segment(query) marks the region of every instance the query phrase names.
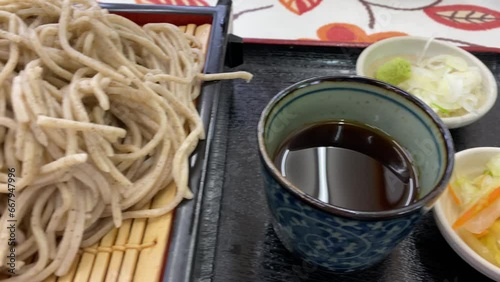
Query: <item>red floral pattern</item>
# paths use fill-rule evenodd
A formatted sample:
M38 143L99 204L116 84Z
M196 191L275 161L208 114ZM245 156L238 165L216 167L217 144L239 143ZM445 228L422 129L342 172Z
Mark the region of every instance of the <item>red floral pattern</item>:
M392 37L399 36L403 36L407 35L406 33L393 31L387 32L383 32L375 33L368 35L364 30L359 27L355 25L344 23L331 23L320 27L317 31L318 38L322 41L344 42L363 43L371 43L380 40Z
M486 30L500 27L500 12L483 7L471 5L449 5L447 6L439 6L426 8L424 11L428 16L437 22L455 28L465 30Z
M312 10L318 6L322 1L323 0L280 0L279 2L289 10L294 13L300 15Z

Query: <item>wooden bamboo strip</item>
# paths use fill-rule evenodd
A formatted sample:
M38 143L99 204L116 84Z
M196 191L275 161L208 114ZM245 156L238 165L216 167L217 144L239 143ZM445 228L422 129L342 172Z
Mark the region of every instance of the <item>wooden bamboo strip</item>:
M201 42L202 46L202 50L203 54L207 54L208 44L210 37L211 25L209 24L203 24L205 25L198 26L195 31L194 36Z
M130 248L125 250L124 258L120 269L118 281L122 282L128 281L132 281L133 276L136 268L139 252L136 248ZM134 219L131 230L129 238L127 244L132 245L140 245L142 242L142 238L143 238L147 223L147 219Z
M147 247L141 250L134 278L134 281L159 281L163 270L164 258L168 244L172 223L173 214L172 212L160 217L148 219L146 230L142 242L144 246L154 243L151 247ZM164 206L174 198L176 188L173 183L168 187L160 192L153 200L152 208L158 208Z
M59 277L57 281L60 282L72 282L74 277L75 277L80 259L81 256L79 254L78 256L73 263L70 269L66 275L62 277Z
M90 279L89 281L94 282L101 282L105 279L109 264L111 260L111 252L106 252L98 252L96 257ZM106 248L111 248L116 240L118 233L118 229L115 228L110 232L104 236L100 243L100 246Z
M189 35L194 35L194 33L196 29L197 25L193 24L189 24L186 26L186 30L183 32Z
M83 252L81 256L81 259L79 264L78 265L77 270L75 276L73 280L75 282L87 282L89 278L92 271L92 269L95 257L95 254L87 252ZM91 249L95 249L98 247L98 243L91 246Z
M124 253L120 250L116 250L112 252L110 262L108 266L105 282L114 282L118 279ZM125 245L128 239L130 231L132 224L132 220L125 220L122 225L118 231L118 234L114 245L122 246Z
M57 282L57 280L58 280L56 276L53 275L51 276L45 280L43 281L46 282Z

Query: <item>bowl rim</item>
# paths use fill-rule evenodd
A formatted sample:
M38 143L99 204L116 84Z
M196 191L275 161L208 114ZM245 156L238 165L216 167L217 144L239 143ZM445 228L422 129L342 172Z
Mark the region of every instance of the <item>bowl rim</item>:
M258 124L258 143L260 156L265 165L265 169L269 171L274 179L278 181L282 187L297 198L308 205L333 215L360 220L378 220L382 219L386 220L401 217L415 212L426 206L429 211L437 198L445 189L452 174L454 163L454 146L451 134L442 121L433 110L424 103L412 95L398 88L386 83L370 78L352 75L343 75L341 76L323 76L310 78L296 83L282 90L270 100L262 112ZM282 100L288 95L300 89L325 82L349 82L355 84L369 85L377 87L383 90L390 91L402 97L422 110L422 113L428 116L438 130L446 150L444 160L445 170L433 189L423 197L414 203L400 208L386 211L359 211L341 207L325 203L307 194L299 189L284 177L280 173L266 150L264 141L265 125L267 123L271 110Z
M437 200L433 210L434 218L441 233L445 239L455 252L463 259L477 270L492 279L496 280L500 279L500 268L494 265L482 257L477 253L452 229L451 224L446 218L442 204L443 195ZM464 158L468 155L471 155L480 152L493 152L500 153L500 147L475 147L460 151L455 154L456 162L461 162L460 158Z
M443 117L441 118L449 128L456 128L468 125L478 120L491 110L495 103L498 95L497 85L496 80L493 74L486 65L473 54L455 45L445 41L440 40L437 38L432 42L446 48L452 49L458 52L458 53L474 62L475 66L479 68L486 83L489 87L485 91L486 98L483 104L477 109L477 113L467 113L461 116L453 117ZM364 72L365 63L370 54L379 48L384 48L385 45L400 41L418 41L424 43L432 39L428 37L414 36L399 36L385 39L375 42L363 50L357 59L356 64L356 74L362 76L367 76Z

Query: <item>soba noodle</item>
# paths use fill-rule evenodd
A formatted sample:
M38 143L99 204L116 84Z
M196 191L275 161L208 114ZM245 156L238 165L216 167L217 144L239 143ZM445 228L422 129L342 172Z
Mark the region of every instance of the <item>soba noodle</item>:
M92 0L64 1L52 0L0 1L0 217L0 269L7 273L6 258L9 251L9 213L6 205L9 195L8 168L15 168L15 189L17 236L16 241L17 263L16 274L7 281L40 281L53 274L60 276L66 274L77 256L79 248L93 245L113 227L119 227L124 219L155 217L168 213L184 199L193 197L188 185L188 159L200 139L204 138L204 128L193 102L199 94L201 80L243 78L249 80L252 75L242 72L227 74L202 74L204 59L199 42L193 36L185 35L175 26L168 24L147 24L141 27L122 17L109 13ZM152 198L172 181L176 183L174 199L161 208L151 209L145 208Z

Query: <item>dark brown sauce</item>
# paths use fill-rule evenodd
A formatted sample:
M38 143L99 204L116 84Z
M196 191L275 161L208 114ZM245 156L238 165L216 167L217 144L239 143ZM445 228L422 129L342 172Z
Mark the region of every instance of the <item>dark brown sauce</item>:
M410 157L406 150L386 134L377 129L357 123L348 121L333 121L324 123L313 124L291 135L280 147L274 161L279 171L294 185L306 193L322 201L336 206L359 211L383 211L406 206L417 200L418 194L418 186L416 174L412 166Z

